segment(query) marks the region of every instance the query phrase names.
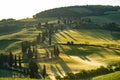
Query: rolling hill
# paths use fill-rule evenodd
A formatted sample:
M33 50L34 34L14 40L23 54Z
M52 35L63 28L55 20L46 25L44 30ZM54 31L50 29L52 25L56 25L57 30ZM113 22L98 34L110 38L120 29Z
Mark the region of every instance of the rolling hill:
M42 25L42 28L38 29L38 23L41 22L41 24L44 24L48 21L48 25L52 23L53 25L52 29L53 28L59 27L59 23L58 25L56 21L61 20L61 25L65 25L65 27L63 30L60 30L52 35L52 42L59 47L60 51L60 55L58 59L52 59L48 61L45 60L41 58L38 61L39 68L43 67L43 65L46 65L47 69L48 76L52 79L55 79L55 75L56 76L60 75L61 77L65 76L66 72L71 72L76 73L84 69L85 70L95 69L101 66L105 66L105 67L110 64L120 63L120 44L119 46L120 40L120 36L119 38L120 32L118 31L113 31L111 34L110 30L100 29L98 28L99 26L95 24L101 24L107 22L115 22L119 23L120 19L120 13L119 11L120 7L118 6L104 6L96 5L98 6L91 5L93 6L79 6L65 7L52 9L41 12L33 16L34 19L27 19L8 21L10 20L1 21L0 24L0 30L4 32L0 32L0 44L3 46L0 46L0 50L1 54L3 49L6 52L13 51L13 54L21 54L21 42L24 41L31 41L35 40L39 33L41 33L45 31L44 29L49 29L49 25L48 27ZM93 21L89 25L88 23L87 28L72 28L62 22L61 17L68 18L89 18ZM51 45L46 48L42 47L43 43L39 43L41 44L36 44L38 48L37 49L39 55L43 55L48 51L50 55L53 52L49 52L52 50ZM104 78L102 77L107 77L107 78L113 75L115 75L115 76L120 74L120 72L115 72L115 73L93 78L93 80L100 80ZM45 43L49 40L47 36ZM69 43L73 42L73 44L68 44L69 41ZM66 25L69 27L66 29ZM5 28L7 27L8 29ZM10 72L5 72L8 73Z
M77 17L92 16L98 16L111 14L115 14L119 13L119 11L120 7L118 6L113 6L115 7L111 6L107 6L95 5L89 5L87 6L76 6L64 7L52 9L44 11L41 12L34 15L33 17L35 18L39 18L54 17Z

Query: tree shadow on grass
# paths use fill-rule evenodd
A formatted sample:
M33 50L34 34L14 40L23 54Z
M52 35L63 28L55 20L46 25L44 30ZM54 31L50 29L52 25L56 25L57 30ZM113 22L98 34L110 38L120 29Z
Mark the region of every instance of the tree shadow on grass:
M69 34L65 32L64 31L65 34L75 41L78 41L73 37L71 37L73 36Z
M53 74L56 76L58 75L57 71L55 67L51 65L50 67Z
M79 33L79 35L89 36L89 37L103 40L106 40L108 35L110 34L104 30L98 30L95 29L91 30L85 30L85 32L83 32L79 30L73 30Z
M68 46L72 49L68 50L64 49L66 54L69 55L75 56L79 56L81 59L85 60L90 61L90 59L86 57L88 56L94 53L95 53L100 56L104 58L104 54L103 56L100 52L103 50L102 47L88 46L80 46L76 45L78 46L74 45L70 45Z
M63 74L57 65L55 65L56 68L61 75L64 76Z
M59 63L62 68L64 71L65 72L72 72L72 71L68 66L66 62L61 58L58 59L60 59Z
M64 38L67 39L66 36L65 37L62 33L58 33Z
M63 53L65 53L65 49L63 48L61 44L60 43L59 47Z
M120 50L112 49L116 55L120 56Z

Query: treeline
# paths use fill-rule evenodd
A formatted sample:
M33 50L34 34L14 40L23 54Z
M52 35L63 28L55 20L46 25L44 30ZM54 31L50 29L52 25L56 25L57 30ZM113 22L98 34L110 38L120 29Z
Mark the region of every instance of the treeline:
M120 25L119 24L115 22L101 23L102 24L95 23L89 18L82 18L78 19L75 19L71 21L76 25L76 26L72 28L79 29L99 29L111 31L111 32L116 31L120 31Z
M2 53L0 55L0 69L10 70L11 71L15 71L17 75L17 73L19 73L23 74L25 77L25 75L29 75L31 79L32 78L40 78L38 79L43 78L45 78L47 76L46 69L46 65L43 65L42 69L39 71L38 72L39 68L39 67L36 61L30 57L28 55L29 59L28 66L23 66L23 64L25 64L23 57L24 56L19 55L15 55L11 52L10 51L8 55L6 55ZM19 77L18 75L17 77Z
M70 72L65 74L67 75L63 77L63 78L59 76L56 76L56 79L59 80L91 80L93 77L107 74L117 71L120 71L120 64L119 63L114 66L112 65L108 65L107 67L100 66L102 67L96 69L95 71L95 69L91 70L83 70L78 73L74 73L76 74Z
M22 29L26 27L30 27L30 25L32 25L36 23L35 21L31 22L32 21L25 21L27 22L20 20L16 20L11 18L9 19L2 19L0 22L0 34L4 34L14 32Z
M9 54L10 55L0 54L0 68L12 68L13 67L18 68L16 67L22 68L22 60L21 62L22 58L20 55L16 56L18 55L13 55L12 51L11 53L10 51Z
M41 18L56 17L77 17L92 16L97 16L104 15L110 12L111 13L118 13L118 11L120 7L118 6L109 6L95 5L88 5L84 6L78 6L64 7L52 9L48 10L38 13L32 17L36 19L37 18Z

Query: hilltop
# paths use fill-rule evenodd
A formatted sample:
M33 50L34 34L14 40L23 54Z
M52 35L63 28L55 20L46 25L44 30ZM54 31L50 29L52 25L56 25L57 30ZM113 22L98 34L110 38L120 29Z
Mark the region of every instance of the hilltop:
M33 14L33 18L37 19L44 18L52 18L50 17L59 18L64 18L62 17L67 18L79 18L88 17L94 21L98 23L105 22L115 22L119 23L120 19L120 7L118 6L110 6L94 5L88 5L84 6L74 6L64 7L51 9L40 12L34 15Z
M43 11L38 13L33 16L35 18L39 18L54 17L77 17L92 16L99 16L111 14L115 14L119 13L120 7L118 6L109 6L95 5L88 5L84 6L74 6L64 7L51 9Z

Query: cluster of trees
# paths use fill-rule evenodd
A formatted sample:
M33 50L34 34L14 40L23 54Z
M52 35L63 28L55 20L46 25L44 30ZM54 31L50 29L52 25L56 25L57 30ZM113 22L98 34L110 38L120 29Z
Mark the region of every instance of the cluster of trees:
M102 23L100 24L92 22L93 21L89 18L62 18L60 19L64 22L62 23L69 25L70 28L81 29L97 29L108 30L112 33L114 31L120 31L120 29L119 24L118 24L115 22ZM73 27L72 23L73 24L75 25ZM71 26L72 25L72 28Z
M67 44L69 45L73 45L75 43L73 41L69 42L68 40Z
M11 52L8 54L10 55L0 54L0 68L9 68L13 67L16 68L20 68L21 70L22 66L21 63L22 65L22 59L20 55L19 56L11 54L13 53Z
M60 51L58 47L59 46L54 45L53 48L53 54L51 51L51 57L54 58L54 57L57 58L59 57Z
M20 27L23 26L23 23L20 22L13 19L6 19L8 20L4 19L0 21L0 33L6 33L6 31L9 32L11 32L22 29L24 27Z
M109 22L111 23L103 23L102 26L105 30L109 30L111 33L111 35L113 31L120 31L120 28L118 24L114 22Z
M36 78L38 73L38 68L39 70L37 63L35 61L31 60L29 63L29 70L30 78Z
M38 54L37 50L37 46L35 45L36 44L31 42L25 41L21 43L21 47L22 51L23 54L28 56L29 59L31 59L34 55L36 59L37 58L37 54Z
M56 76L56 79L59 80L74 80L72 79L77 80L83 80L81 79L86 80L87 80L92 78L96 76L103 75L117 71L120 71L120 64L119 64L115 66L110 65L107 67L100 66L102 67L95 69L97 70L83 70L78 73L73 74L75 73L66 73L66 77L65 75L63 78L59 76Z
M56 26L52 24L48 24L48 22L47 22L43 25L44 27L44 29L43 29L41 34L40 32L36 38L36 42L39 43L37 44L46 42L50 45L52 45L52 35L57 32L58 32L58 30L62 29L62 26ZM38 26L40 28L41 23L39 21ZM58 23L60 23L59 20Z
M29 59L29 62L28 61L29 65L28 65L28 72L27 73L30 75L30 78L41 78L46 76L46 66L45 67L43 67L43 70L39 72L38 72L39 68L38 65L35 59L38 59L38 52L37 52L37 47L35 42L28 42L28 41L25 41L21 43L21 48L23 53L23 57L24 55L27 55ZM40 73L42 73L40 74ZM38 36L37 36L38 37ZM34 57L34 58L33 58ZM42 75L41 75L42 74Z

